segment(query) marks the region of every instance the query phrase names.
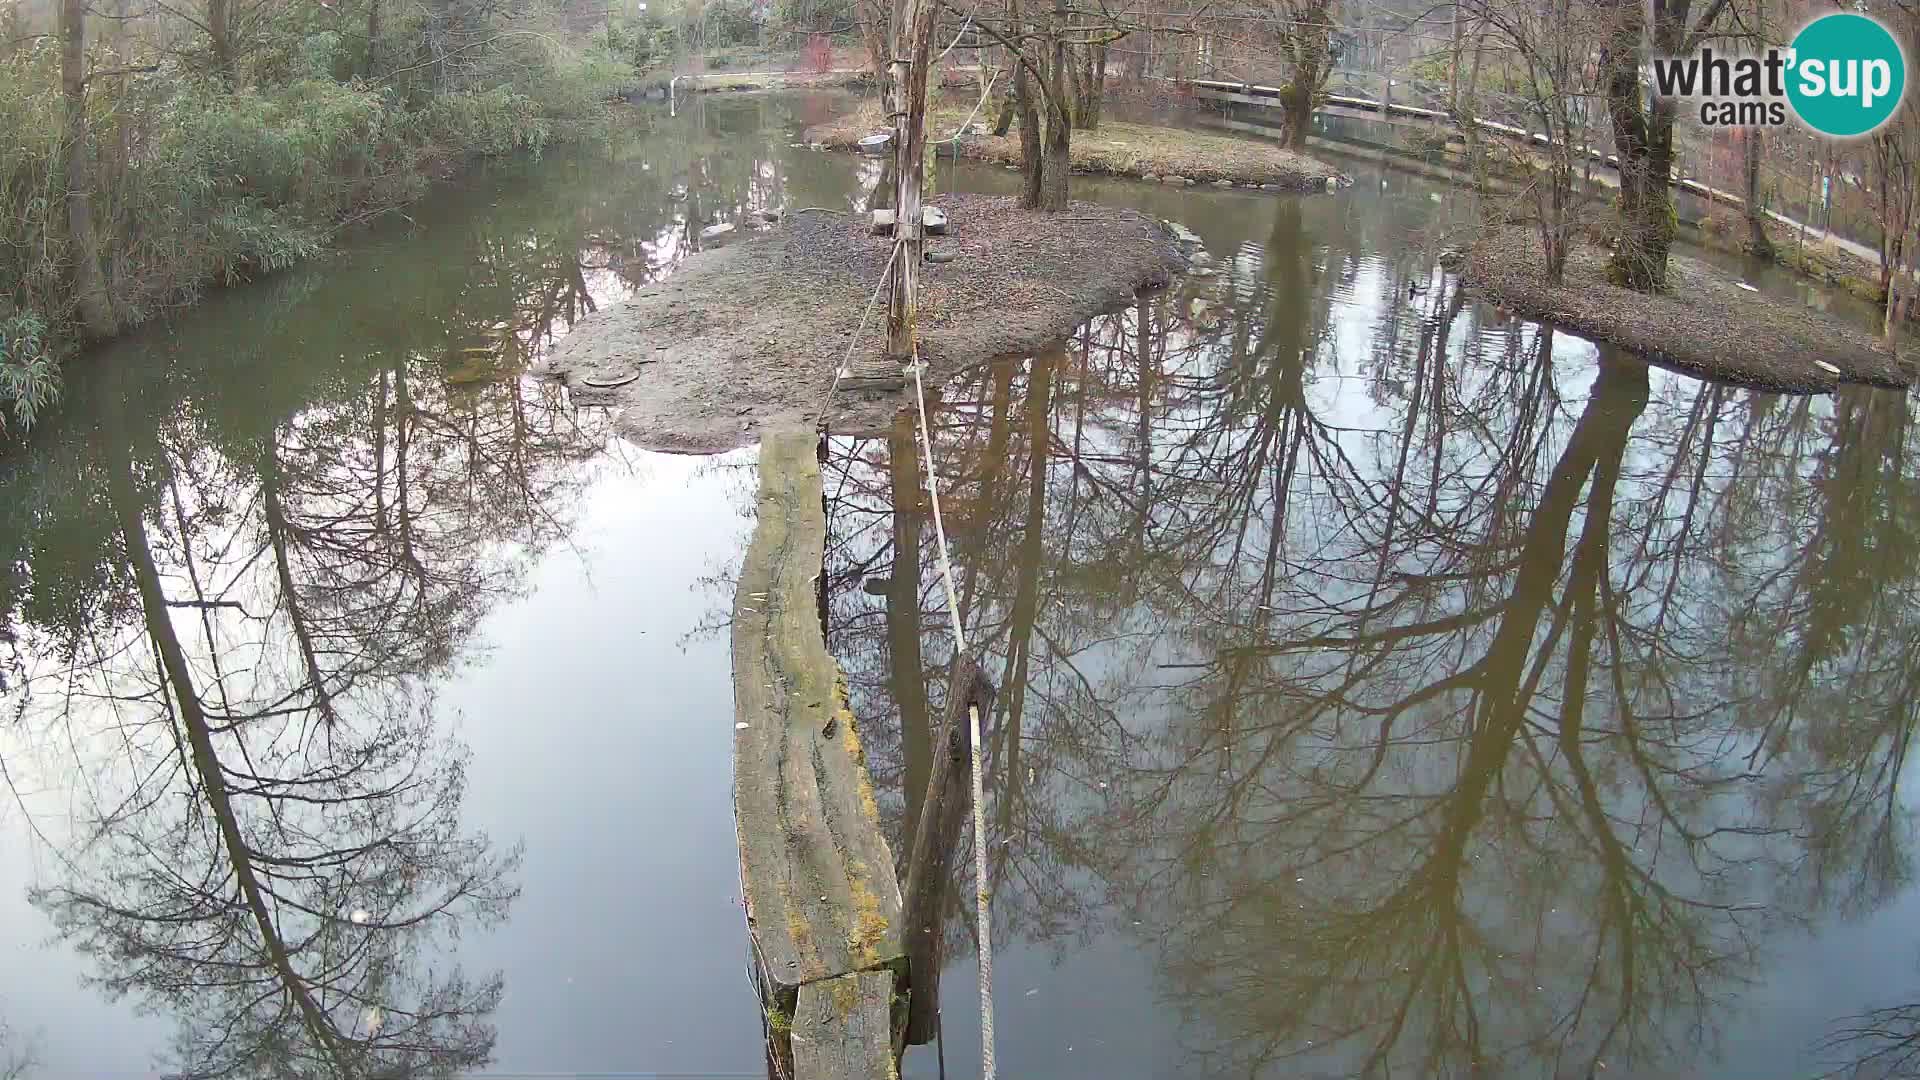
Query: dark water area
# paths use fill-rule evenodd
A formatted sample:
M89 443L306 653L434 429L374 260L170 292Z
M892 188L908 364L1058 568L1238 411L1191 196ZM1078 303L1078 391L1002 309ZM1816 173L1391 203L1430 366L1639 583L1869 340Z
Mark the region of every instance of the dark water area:
M1907 398L1884 391L1783 399L1669 375L1461 298L1431 259L1473 207L1441 184L1355 163L1356 186L1333 196L1279 198L1085 179L1076 193L1175 219L1201 236L1220 270L1088 325L1059 351L980 367L937 391L932 440L967 629L1002 691L986 737L1000 1067L1007 1076L1809 1076L1882 1045L1821 1041L1862 1010L1920 1002L1904 759L1916 698ZM529 370L576 320L675 269L711 226L777 207L858 206L878 164L792 145L832 98L700 97L680 118L647 112L613 145L488 170L309 268L229 292L73 365L67 401L0 470L0 1057L33 1076L766 1075L741 915L730 799L731 692L725 626L752 514L753 452L701 459L644 453ZM952 652L921 474L904 417L890 435L836 436L829 449L829 642L846 671L890 829L905 825ZM945 993L946 1068L978 1073L970 933L956 910ZM942 165L945 189L1011 191L1013 173ZM1753 271L1780 302L1808 302L1802 285ZM936 1076L934 1054L913 1050L905 1074Z

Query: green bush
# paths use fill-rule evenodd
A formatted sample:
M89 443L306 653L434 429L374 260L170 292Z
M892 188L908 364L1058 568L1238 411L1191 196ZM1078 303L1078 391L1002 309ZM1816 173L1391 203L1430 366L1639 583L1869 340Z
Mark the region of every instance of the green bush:
M54 362L46 348L47 324L34 313L22 313L0 322L0 433L9 428L8 415L12 417L12 426L22 431L30 428L36 416L54 402L59 394L59 383Z
M229 283L287 267L322 251L341 226L416 199L439 164L485 155L541 151L556 142L592 137L607 123L606 101L633 73L609 36L586 42L563 31L556 17L522 13L509 25L483 26L482 48L461 50L457 69L403 64L381 79L366 79L366 38L353 39L317 5L302 5L249 41L236 86L214 75L191 48L160 59L162 70L100 80L89 85L87 122L96 166L93 199L98 252L118 322L127 326L190 300L208 283ZM0 317L0 407L23 429L57 393L55 361L77 336L71 289L75 253L67 246L62 100L56 49L43 40L0 59ZM404 38L420 30L402 23L381 41L381 56L413 55Z

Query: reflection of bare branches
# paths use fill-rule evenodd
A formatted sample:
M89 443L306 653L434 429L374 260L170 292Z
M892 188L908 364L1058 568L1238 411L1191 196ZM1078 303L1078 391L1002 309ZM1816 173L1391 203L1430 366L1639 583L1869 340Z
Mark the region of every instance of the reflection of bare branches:
M1825 1077L1847 1076L1867 1080L1890 1080L1897 1077L1910 1077L1920 1071L1920 1004L1905 1004L1878 1009L1840 1020L1816 1049L1823 1057L1844 1061L1821 1075Z
M29 1041L25 1046L20 1044L4 1021L0 1021L0 1080L25 1080L39 1064L36 1047Z

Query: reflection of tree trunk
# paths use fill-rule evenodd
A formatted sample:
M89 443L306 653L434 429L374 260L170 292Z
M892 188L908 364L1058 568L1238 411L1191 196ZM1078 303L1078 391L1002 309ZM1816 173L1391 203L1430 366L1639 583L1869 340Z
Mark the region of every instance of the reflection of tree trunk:
M1613 398L1604 432L1598 435L1591 491L1567 586L1572 608L1566 676L1563 688L1559 744L1578 791L1581 810L1588 823L1607 887L1602 901L1614 933L1605 935L1617 957L1621 1006L1607 1032L1592 1052L1596 1059L1604 1055L1635 1000L1638 978L1634 939L1643 928L1644 917L1635 913L1634 871L1603 802L1595 778L1585 762L1584 716L1596 637L1596 596L1605 588L1614 493L1629 429L1648 401L1647 367L1637 361L1611 362L1603 359L1601 382L1594 390L1595 399Z
M413 546L414 539L409 484L409 449L414 418L406 362L403 358L395 367L395 461L396 495L394 510L400 533L402 561L410 568L424 576Z
M142 603L147 632L154 645L188 739L193 766L203 798L214 817L243 902L261 936L265 958L316 1039L324 1046L343 1076L349 1075L334 1029L303 978L294 968L288 946L280 935L255 866L253 853L243 836L190 665L172 625L140 509L134 493L130 458L123 454L110 479L110 497L119 518L120 531Z
M986 450L982 460L982 477L977 508L970 521L969 533L980 540L982 558L967 559L959 608L964 619L972 610L972 602L981 562L990 547L993 523L1005 519L998 511L999 489L1011 437L1010 410L1012 398L1012 382L1017 361L1012 358L1004 358L992 364L992 411Z
M1022 720L1032 639L1037 618L1040 570L1044 546L1048 451L1050 440L1051 377L1054 364L1063 358L1057 351L1036 356L1031 363L1027 402L1029 426L1029 495L1022 540L1015 558L1017 579L1009 617L1008 674L1001 684L1010 697L1002 737L1006 748L1002 773L1010 792L1017 787ZM1011 823L1014 799L1006 798L1001 808L1003 822Z
M1518 570L1494 637L1478 667L1475 683L1479 700L1470 748L1462 770L1463 783L1449 795L1445 848L1427 865L1438 875L1457 872L1466 837L1482 813L1480 803L1496 782L1526 718L1531 692L1529 656L1540 635L1540 618L1551 606L1553 587L1560 577L1571 519L1590 475L1595 479L1581 539L1584 561L1578 558L1569 590L1584 589L1590 606L1599 576L1605 573L1604 537L1611 524L1612 493L1629 432L1648 402L1647 367L1639 361L1604 359L1601 374L1530 519ZM1570 677L1565 692L1568 701L1583 695L1587 643L1580 642L1576 633L1569 664L1579 683Z
M388 528L386 495L388 406L387 401L387 372L382 369L376 373L377 391L373 407L372 425L373 429L372 439L374 470L373 494L374 498L374 531L377 536L384 538Z
M903 840L916 835L920 796L925 793L932 752L921 646L921 482L912 416L904 411L898 415L888 441L893 509L893 555L886 610L890 679L893 698L899 706L905 771L905 820Z
M310 627L305 617L292 573L287 541L288 528L280 495L281 472L277 454L277 430L269 432L260 470L265 521L276 564L277 578L285 608L305 667L317 710L324 721L331 726L337 718L325 677L317 658Z
M1136 554L1144 552L1153 499L1152 406L1157 386L1158 362L1152 351L1152 306L1143 297L1135 305L1136 359L1139 366L1136 431L1135 490L1133 494L1136 509L1132 540Z

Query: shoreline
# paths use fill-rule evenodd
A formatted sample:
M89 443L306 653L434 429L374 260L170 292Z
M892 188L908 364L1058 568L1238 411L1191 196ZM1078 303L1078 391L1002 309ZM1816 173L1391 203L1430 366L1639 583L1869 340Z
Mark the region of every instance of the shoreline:
M1702 261L1678 253L1670 256L1667 292L1647 295L1612 284L1606 276L1607 250L1582 243L1569 254L1561 285L1547 285L1538 240L1530 230L1505 228L1482 234L1455 265L1468 291L1497 305L1595 341L1631 350L1653 364L1694 376L1759 390L1801 394L1830 392L1845 382L1901 390L1914 382L1913 364L1871 337L1822 312L1787 304L1742 287L1738 277Z

